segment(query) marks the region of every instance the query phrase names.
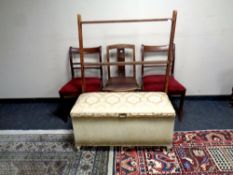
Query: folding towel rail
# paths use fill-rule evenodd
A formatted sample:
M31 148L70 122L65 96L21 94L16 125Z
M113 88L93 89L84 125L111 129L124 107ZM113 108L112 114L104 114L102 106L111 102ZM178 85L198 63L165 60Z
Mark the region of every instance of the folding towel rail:
M82 91L85 92L85 80L83 74L84 76L84 59L83 40L82 25L89 24L97 24L116 23L130 23L149 22L162 22L171 21L170 37L169 41L168 56L167 62L165 62L161 63L161 61L157 62L149 62L143 61L128 62L120 63L122 62L108 63L100 63L97 65L108 65L137 64L162 64L167 63L166 74L164 91L167 93L168 92L168 88L169 74L171 70L172 58L172 50L174 41L175 29L176 25L177 11L174 10L172 14L172 18L162 18L142 19L131 19L111 20L96 20L86 21L82 21L81 16L80 14L77 15L78 31L78 35L80 54L81 67L82 83ZM92 66L96 65L97 64L92 64ZM89 63L87 66L91 66Z

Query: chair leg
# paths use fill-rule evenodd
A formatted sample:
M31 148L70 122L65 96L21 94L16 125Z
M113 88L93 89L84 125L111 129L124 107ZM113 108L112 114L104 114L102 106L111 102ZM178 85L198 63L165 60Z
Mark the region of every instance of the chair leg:
M60 99L61 113L61 117L66 123L68 120L68 118L65 105L65 100L64 96L60 94Z
M179 121L182 121L183 117L183 108L185 95L186 91L184 91L181 95L180 99L179 112L178 111L179 115Z

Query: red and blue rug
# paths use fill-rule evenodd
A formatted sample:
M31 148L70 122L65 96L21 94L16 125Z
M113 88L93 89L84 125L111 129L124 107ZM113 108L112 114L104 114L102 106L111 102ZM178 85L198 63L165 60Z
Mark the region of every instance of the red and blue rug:
M76 150L73 144L73 131L0 131L0 174L8 175L17 174L29 174L37 175L41 174L82 175L153 175L162 175L166 174L177 175L183 174L188 175L198 174L203 175L233 175L233 130L216 130L214 131L176 132L173 139L173 149L169 152L163 147L137 147L133 148L121 147L114 147L115 151L106 147L84 147L80 150Z
M173 147L171 151L167 151L165 147L137 147L133 148L121 147L116 147L114 151L114 161L113 174L120 175L161 175L165 174L178 175L182 174L187 175L195 174L212 175L233 175L233 130L213 130L211 131L180 132L175 132L173 139Z

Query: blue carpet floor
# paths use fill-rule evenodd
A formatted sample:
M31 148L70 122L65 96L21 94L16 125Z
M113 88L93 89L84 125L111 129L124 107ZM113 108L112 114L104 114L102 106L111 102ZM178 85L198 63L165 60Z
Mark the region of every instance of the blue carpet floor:
M55 101L51 102L38 102L8 102L0 103L0 129L20 129L24 130L29 129L72 129L72 124L70 119L66 122L63 121L58 111L59 103ZM185 100L183 121L179 122L176 118L175 127L176 131L200 130L213 129L233 129L233 107L230 105L228 100L212 100L214 99L206 100L196 100L189 99ZM173 102L175 104L178 102L174 99Z
M183 121L179 123L177 119L175 125L175 130L180 131L198 130L215 129L233 129L233 108L229 103L229 101L225 100L185 100L184 113Z

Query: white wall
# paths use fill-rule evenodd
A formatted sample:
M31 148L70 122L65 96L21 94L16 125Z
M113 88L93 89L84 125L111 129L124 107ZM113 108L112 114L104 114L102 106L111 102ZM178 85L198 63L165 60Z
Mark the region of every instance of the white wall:
M175 41L177 47L176 56L175 76L187 87L187 93L190 95L209 95L230 94L233 83L233 21L232 19L233 13L232 9L233 5L233 0L172 0L145 0L141 1L137 0L120 0L116 1L100 0L55 0L0 0L0 98L58 97L58 90L70 77L69 67L67 53L69 46L78 46L76 14L81 13L83 20L108 19L147 18L166 17L170 17L173 9L178 11L177 27ZM167 24L158 24L130 25L118 25L90 26L84 27L84 46L89 46L102 45L103 47L107 44L122 42L133 43L137 45L137 57L140 57L139 47L141 43L154 44L167 42Z

